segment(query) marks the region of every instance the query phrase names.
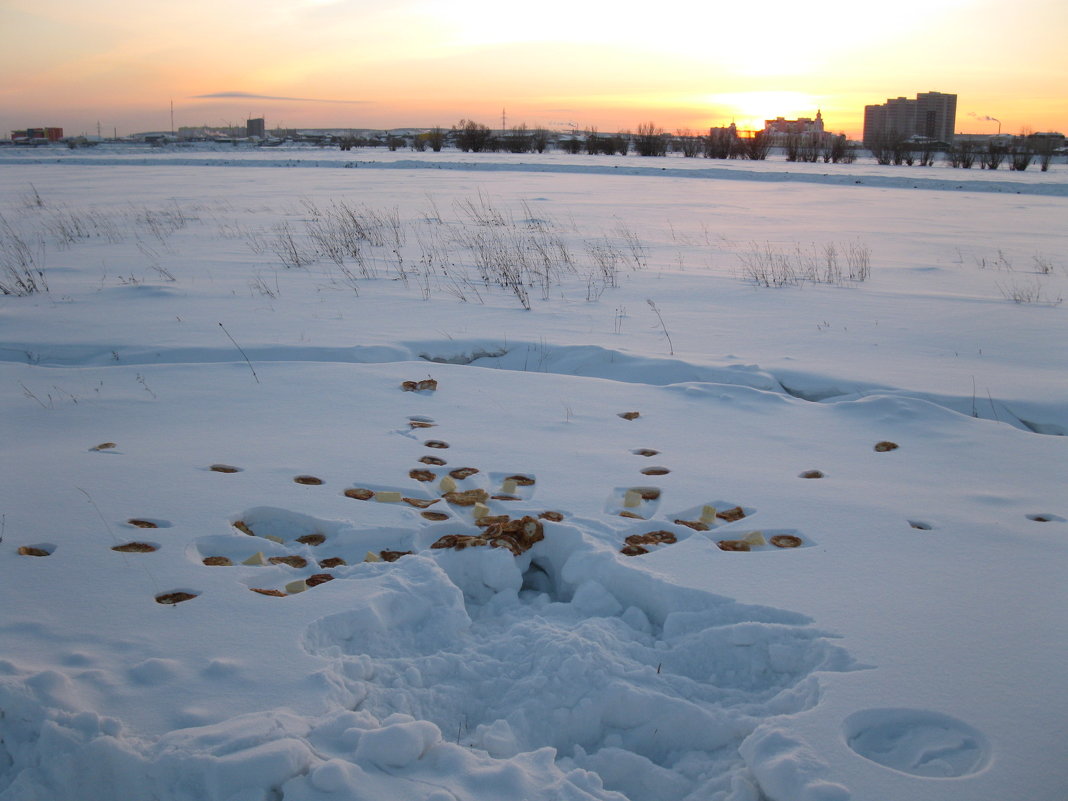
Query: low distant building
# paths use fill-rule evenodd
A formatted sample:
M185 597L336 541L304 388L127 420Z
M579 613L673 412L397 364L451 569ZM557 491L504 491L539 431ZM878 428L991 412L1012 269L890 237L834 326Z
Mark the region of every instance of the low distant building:
M1066 138L1064 134L1057 132L1036 132L1026 135L1027 140L1036 150L1041 150L1048 147L1053 150L1059 150L1064 148L1066 144Z
M11 131L11 138L14 143L47 142L57 142L63 139L63 129L59 127L45 127L41 128L30 128L23 130L17 130Z
M766 120L764 130L768 134L780 135L803 134L823 134L825 129L821 110L818 110L815 118L800 118L793 120L788 120L780 116L773 120Z
M763 132L768 142L773 146L791 148L801 147L811 149L830 145L835 136L825 130L822 111L818 110L815 118L802 117L791 120L781 117L771 120L766 120Z
M915 99L900 97L887 100L885 104L865 106L863 141L869 147L894 139L910 139L919 138L948 143L953 143L954 137L957 95L937 92L919 93Z

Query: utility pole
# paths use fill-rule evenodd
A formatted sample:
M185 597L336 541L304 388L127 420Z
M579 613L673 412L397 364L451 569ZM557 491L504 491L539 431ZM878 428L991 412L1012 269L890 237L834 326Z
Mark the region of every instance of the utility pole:
M172 137L174 137L175 133L174 121L174 117L173 98L170 102L170 125Z

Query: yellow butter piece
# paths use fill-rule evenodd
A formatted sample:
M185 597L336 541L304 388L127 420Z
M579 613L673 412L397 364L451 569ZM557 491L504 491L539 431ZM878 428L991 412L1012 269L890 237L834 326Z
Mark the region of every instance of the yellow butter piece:
M382 560L380 556L376 552L368 551L365 556L364 562L381 562Z
M300 579L287 583L284 588L288 594L296 594L304 591L308 589L305 579Z
M257 552L242 562L243 565L259 566L267 563L262 552Z
M641 493L633 490L628 490L624 496L623 506L629 508L640 507L642 499Z
M456 481L450 476L446 475L440 480L439 487L442 493L444 493L456 491L457 487Z
M396 503L402 501L402 493L398 491L378 491L375 495L375 500L379 502L388 503Z
M717 512L716 507L709 505L704 505L700 517L700 522L707 524L711 524L715 522Z
M513 479L508 479L503 482L502 487L502 494L515 494L518 486L516 481Z
M489 514L490 510L484 503L476 502L473 509L474 520L479 520Z

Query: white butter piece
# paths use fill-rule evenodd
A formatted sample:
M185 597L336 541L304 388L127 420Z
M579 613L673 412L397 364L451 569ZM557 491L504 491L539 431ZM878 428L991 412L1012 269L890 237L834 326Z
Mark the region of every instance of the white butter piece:
M742 540L751 546L763 546L767 544L765 537L761 531L751 531Z

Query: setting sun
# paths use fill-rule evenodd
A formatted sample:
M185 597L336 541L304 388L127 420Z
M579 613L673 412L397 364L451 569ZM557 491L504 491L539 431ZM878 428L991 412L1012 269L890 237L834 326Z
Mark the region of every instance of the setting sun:
M757 130L763 128L766 120L782 116L788 118L815 117L818 110L817 102L812 96L798 92L776 91L754 91L738 93L727 93L708 96L708 102L712 108L730 109L730 120L712 122L713 127L734 122L741 130Z

